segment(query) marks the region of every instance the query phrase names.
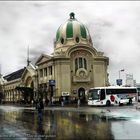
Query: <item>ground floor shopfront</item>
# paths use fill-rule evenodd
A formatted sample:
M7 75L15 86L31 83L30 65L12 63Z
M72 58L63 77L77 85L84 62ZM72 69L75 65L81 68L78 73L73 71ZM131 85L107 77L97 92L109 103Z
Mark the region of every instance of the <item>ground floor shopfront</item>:
M33 84L29 87L23 86L20 85L20 81L18 79L15 83L5 84L4 87L2 101L4 103L14 103L27 104L31 104L35 102L40 98L47 104L51 102L51 103L55 103L57 104L61 102L61 97L63 97L63 100L67 103L71 103L76 102L80 97L81 102L85 102L87 98L86 89L82 87L81 87L78 89L71 90L72 93L67 92L63 92L59 94L58 95L58 90L55 85L56 84L49 84L49 82L45 84L40 84L37 89L33 87L32 88ZM49 81L52 82L52 80Z

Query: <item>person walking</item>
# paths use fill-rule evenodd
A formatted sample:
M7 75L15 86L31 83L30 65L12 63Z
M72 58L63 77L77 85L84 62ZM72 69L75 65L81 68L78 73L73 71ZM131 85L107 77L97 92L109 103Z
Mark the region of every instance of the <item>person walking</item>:
M54 97L51 97L51 105L54 105Z
M48 96L45 101L46 106L48 106L50 101L49 102Z
M43 118L43 113L44 105L42 100L40 98L39 101L37 103L37 107L36 108L38 112L38 118L39 122L42 122Z
M31 101L31 105L33 108L34 104L34 101L32 99Z
M77 106L80 107L80 98L78 98L77 102Z
M61 105L63 108L64 104L64 100L62 95L61 97Z

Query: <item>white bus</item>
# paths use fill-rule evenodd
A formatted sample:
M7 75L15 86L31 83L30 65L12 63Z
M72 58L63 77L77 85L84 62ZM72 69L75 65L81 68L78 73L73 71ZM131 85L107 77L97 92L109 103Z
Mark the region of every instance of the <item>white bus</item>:
M137 87L138 97L138 102L140 102L140 87Z
M104 105L108 106L116 104L120 105L123 104L132 104L132 102L135 102L137 97L137 88L135 87L120 87L118 86L114 87L111 86L107 87L102 87L90 88L88 92L88 105L96 105L96 106L100 105Z

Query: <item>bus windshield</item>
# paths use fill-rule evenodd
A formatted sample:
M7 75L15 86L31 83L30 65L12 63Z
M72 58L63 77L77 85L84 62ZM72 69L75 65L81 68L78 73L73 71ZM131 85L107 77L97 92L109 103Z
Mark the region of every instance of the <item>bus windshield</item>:
M93 89L89 90L89 91L88 95L89 99L95 100L99 100L100 96L99 95L99 89Z

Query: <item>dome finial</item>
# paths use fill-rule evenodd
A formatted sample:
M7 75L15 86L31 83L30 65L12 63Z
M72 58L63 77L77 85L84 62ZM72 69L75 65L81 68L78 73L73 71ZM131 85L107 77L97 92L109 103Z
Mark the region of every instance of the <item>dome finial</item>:
M75 19L75 15L74 12L71 12L70 15L70 19Z

